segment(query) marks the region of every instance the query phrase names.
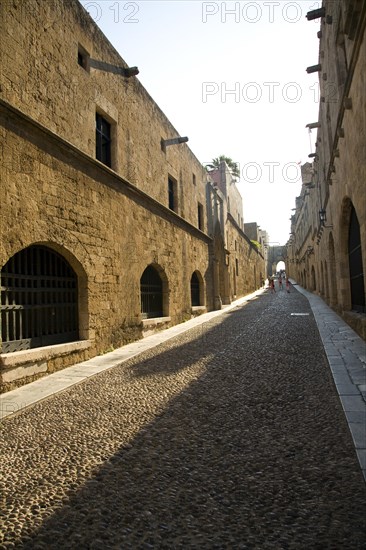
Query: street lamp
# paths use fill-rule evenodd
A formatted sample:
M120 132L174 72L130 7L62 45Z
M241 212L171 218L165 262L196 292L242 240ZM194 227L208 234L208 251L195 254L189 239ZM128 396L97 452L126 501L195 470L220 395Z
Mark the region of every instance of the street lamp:
M330 228L334 227L332 226L334 225L325 225L326 219L327 221L326 214L326 210L323 208L322 207L319 211L319 219L321 227Z
M319 211L319 216L320 224L323 225L325 224L326 220L326 210L323 208L322 207Z

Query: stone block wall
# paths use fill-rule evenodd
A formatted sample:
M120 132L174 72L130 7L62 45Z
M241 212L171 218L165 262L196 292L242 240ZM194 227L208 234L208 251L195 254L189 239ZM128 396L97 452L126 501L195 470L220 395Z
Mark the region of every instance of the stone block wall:
M71 267L77 278L79 340L60 347L54 345L0 355L0 374L3 391L142 337L146 327L141 312L141 277L147 266L152 265L158 270L164 282L163 319L164 326L176 324L205 309L211 310L232 299L253 291L258 285L260 255L254 253L237 223L226 225L227 203L223 196L219 215L215 213L209 227L206 197L207 174L185 143L162 149L160 141L178 137L177 131L137 79L95 69L78 63L78 54L113 66L126 69L125 63L77 0L5 0L0 4L1 54L0 88L0 263L1 269L16 254L31 246L38 245L57 252ZM112 124L112 164L110 168L96 160L96 112ZM235 279L227 277L225 238L238 242L234 255L241 267ZM192 308L190 281L195 271L200 282L200 305ZM168 177L175 181L177 205L174 211L169 208ZM200 228L197 205L202 205ZM240 203L234 210L242 212ZM216 230L219 237L214 244Z
M328 0L324 2L325 16L321 19L319 35L319 62L321 69L319 73L320 91L319 114L315 157L311 168L312 178L304 183L292 224L293 237L288 247L291 275L307 288L318 293L364 337L366 324L366 312L353 313L350 271L349 243L350 215L353 207L359 226L359 248L361 256L359 275L363 274L364 294L366 294L366 155L366 110L365 87L366 61L366 2L353 0L335 2ZM326 214L325 224L320 223L319 212L322 208Z
M163 153L160 140L178 137L179 134L135 76L128 79L122 75L91 68L87 70L78 64L78 52L80 48L92 59L118 67L127 67L127 65L77 0L47 0L33 0L27 3L20 0L4 0L0 7L0 25L2 30L1 53L2 64L0 97L92 157L95 157L95 117L97 112L103 115L112 125L112 169L163 204L168 206L168 175L172 176L177 182L178 214L197 227L198 223L198 203L205 204L205 174L201 164L185 144L170 146Z
M1 103L0 110L2 183L0 193L1 210L0 229L2 237L0 248L0 265L4 265L15 253L33 244L42 244L59 252L70 264L78 276L80 309L79 314L80 338L91 342L89 348L73 355L74 363L141 337L142 329L140 294L140 279L145 268L152 263L164 272L167 281L168 295L166 311L170 324L181 322L191 313L190 280L193 272L198 271L204 279L204 305L212 310L212 283L210 275L209 238L175 214L123 180L106 167L82 154L65 142ZM48 357L48 372L68 364L63 360L59 366L54 357Z

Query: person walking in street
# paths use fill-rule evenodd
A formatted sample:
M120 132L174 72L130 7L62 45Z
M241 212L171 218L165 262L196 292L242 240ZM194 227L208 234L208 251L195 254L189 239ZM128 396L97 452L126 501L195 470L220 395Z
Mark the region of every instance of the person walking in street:
M278 280L279 286L279 287L280 292L283 288L282 283L282 276L280 275Z
M275 288L275 284L273 276L270 280L270 284L271 294L275 293L276 292Z
M286 281L286 287L287 293L290 293L290 282L287 276Z

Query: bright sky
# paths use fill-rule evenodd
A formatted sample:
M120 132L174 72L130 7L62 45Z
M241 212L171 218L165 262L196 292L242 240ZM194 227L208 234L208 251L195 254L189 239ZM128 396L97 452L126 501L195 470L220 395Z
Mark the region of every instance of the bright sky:
M83 5L129 66L138 66L140 73L137 77L169 119L180 135L189 137L189 147L203 164L223 154L240 164L241 177L238 186L243 198L244 222L256 222L269 233L270 242L285 244L289 236L291 211L301 187L299 163L307 162L309 153L314 152L315 133L309 134L305 124L317 122L319 105L317 73L307 74L306 67L318 64L318 41L319 20L307 22L306 13L321 6L321 1L298 0L294 1L281 0L226 2L203 2L196 0L171 0L103 1L81 0Z

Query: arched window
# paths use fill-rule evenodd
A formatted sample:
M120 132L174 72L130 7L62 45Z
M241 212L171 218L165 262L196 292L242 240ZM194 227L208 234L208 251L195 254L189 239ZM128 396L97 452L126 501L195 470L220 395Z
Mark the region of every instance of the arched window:
M352 309L361 312L365 312L365 301L364 280L361 245L360 234L360 228L356 212L352 205L351 211L348 238L348 252L350 277L351 297Z
M163 317L163 284L160 276L157 270L153 266L148 266L143 273L140 281L141 297L141 310L143 318L148 318Z
M191 303L192 307L201 305L200 304L200 284L198 276L196 272L195 271L192 275L191 280L190 287L191 285Z
M73 341L79 339L78 326L78 283L76 274L66 260L58 253L44 246L34 245L19 252L12 257L1 270L1 324L2 352L5 353Z

